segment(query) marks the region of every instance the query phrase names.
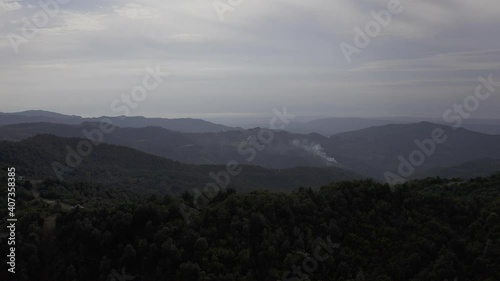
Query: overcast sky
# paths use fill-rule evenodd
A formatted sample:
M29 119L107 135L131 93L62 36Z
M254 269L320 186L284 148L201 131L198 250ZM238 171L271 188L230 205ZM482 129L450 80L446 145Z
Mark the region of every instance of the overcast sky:
M289 111L300 114L340 116L441 116L446 110L473 93L478 83L477 76L493 74L493 80L500 81L500 2L496 0L441 0L401 1L402 13L391 15L392 21L358 54L353 55L349 64L339 46L343 42L354 45L355 27L363 29L373 18L370 12L387 9L388 0L353 1L349 0L242 0L240 4L225 12L222 21L211 0L142 0L136 1L70 0L39 29L34 37L20 43L16 55L11 43L13 33L23 37L23 17L32 23L34 14L41 11L39 0L10 1L0 0L0 111L7 112L40 109L86 116L117 115L111 109L112 102L142 83L146 67L160 65L170 76L132 111L131 115L174 117L204 117L225 114L252 114L269 113L275 107L287 106ZM500 117L500 86L492 97L481 104L474 117Z

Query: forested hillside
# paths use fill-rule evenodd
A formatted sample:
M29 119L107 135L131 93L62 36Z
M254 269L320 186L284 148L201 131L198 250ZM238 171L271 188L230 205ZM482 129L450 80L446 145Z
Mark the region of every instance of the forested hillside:
M257 128L253 129L206 133L181 133L158 127L134 128L124 128L116 127L114 131L104 136L102 140L106 143L130 147L148 153L185 163L200 164L224 164L231 160L261 166L266 168L283 169L301 166L316 167L336 167L353 171L366 177L385 180L385 172L396 173L404 160L408 161L411 153L417 151L424 153L425 161L420 165L414 165L415 173L411 176L426 175L427 170L433 169L435 176L448 176L445 170L442 175L438 173L440 168L457 166L466 162L482 160L486 158L500 159L500 151L498 147L500 136L484 134L467 130L462 128L455 130L451 127L427 122L408 124L396 124L373 127L351 132L342 133L327 137L317 134L296 134L274 130L269 142L263 142L259 136L263 131ZM40 134L53 134L60 137L68 137L89 138L83 133L92 131L100 125L96 123L87 123L79 125L71 125L42 123L0 126L0 140L22 140ZM464 169L461 174L465 177L474 177L478 174ZM431 140L436 132L441 136L439 141Z
M57 174L54 169L54 162L58 162L57 170L64 181L85 181L110 187L120 187L128 190L155 191L171 194L179 194L197 188L202 189L207 184L216 181L214 177L219 178L220 173L228 174L226 165L198 165L186 164L141 152L127 147L107 144L103 143L93 147L91 152L87 155L76 155L78 146L82 139L76 138L63 138L50 135L41 135L19 142L0 142L0 166L15 166L19 175L36 180L48 178L57 179ZM234 188L240 191L246 191L259 188L277 191L284 191L294 189L301 186L316 188L334 181L356 179L362 178L353 172L333 167L316 168L312 167L299 167L287 169L268 169L256 166L247 165L243 162L237 165L238 174L229 177L228 187ZM73 162L82 162L75 168L68 166L66 159L70 153ZM78 156L82 161L75 161ZM210 176L212 172L215 176Z
M259 191L243 194L228 190L220 194L201 213L191 215L191 223L187 224L180 211L184 205L192 206L192 195L186 194L180 197L137 194L133 192L120 192L85 183L71 184L54 181L46 181L35 184L26 183L19 190L18 206L19 280L81 281L112 280L108 278L112 272L126 273L127 280L225 280L229 281L246 280L322 280L389 281L500 280L500 174L489 178L478 178L467 181L432 179L411 182L394 189L371 181L354 181L331 184L316 191L302 187L292 193L276 193ZM49 189L58 196L60 201L53 202L43 199ZM71 198L80 198L83 205L75 208ZM2 188L2 200L7 196ZM6 271L2 262L1 274ZM39 192L40 198L31 194ZM2 243L2 252L7 244Z

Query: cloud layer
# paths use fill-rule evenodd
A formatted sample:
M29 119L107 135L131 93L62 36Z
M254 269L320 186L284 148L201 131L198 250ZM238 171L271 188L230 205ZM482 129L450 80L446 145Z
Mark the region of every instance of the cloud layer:
M500 60L500 2L492 0L401 1L402 13L393 16L391 22L348 64L339 46L342 41L352 44L356 27L363 29L373 18L371 13L386 9L390 0L343 1L339 0L251 0L244 0L224 13L223 22L215 10L213 1L190 0L86 1L65 0L43 26L37 28L36 36L19 45L19 54L12 50L9 34L22 34L26 20L33 22L33 16L42 11L39 1L29 0L16 2L3 0L0 4L0 96L2 100L0 111L13 111L37 108L86 115L111 115L110 102L140 83L147 66L159 64L173 75L134 110L133 115L162 116L199 116L234 112L251 113L269 112L273 107L287 105L290 110L297 113L339 116L440 115L454 103L473 93L479 75L493 74L494 79L500 80L500 73L497 65ZM478 117L499 117L500 90L476 113ZM46 4L56 0L41 0Z

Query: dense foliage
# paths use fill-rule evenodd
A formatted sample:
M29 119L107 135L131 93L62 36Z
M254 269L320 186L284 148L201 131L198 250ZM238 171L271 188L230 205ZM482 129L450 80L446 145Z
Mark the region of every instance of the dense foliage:
M321 280L429 281L459 280L500 280L500 175L487 178L478 178L467 181L432 178L408 183L393 190L387 186L371 181L356 181L335 183L317 190L302 188L292 193L277 193L258 191L242 194L228 189L211 201L207 208L192 216L190 224L186 224L179 207L192 204L192 195L184 194L181 198L121 191L81 182L67 183L50 180L38 183L24 183L24 187L19 189L18 208L18 276L20 280L82 281L87 280L120 280L111 278L110 273L123 272L137 280L273 280ZM331 250L326 260L316 260L316 267L308 274L303 262L314 256L318 248ZM5 262L1 261L1 275L5 274ZM2 243L1 253L6 252L5 243ZM301 270L300 274L293 274L295 268ZM6 194L2 189L0 196L5 199ZM337 248L331 248L334 243L340 244Z

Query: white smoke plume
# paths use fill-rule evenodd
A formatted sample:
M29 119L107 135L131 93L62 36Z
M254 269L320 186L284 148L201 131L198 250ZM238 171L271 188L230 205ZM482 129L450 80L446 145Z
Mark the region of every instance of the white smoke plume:
M312 154L325 160L329 163L339 163L333 157L329 157L326 153L323 148L320 144L310 143L306 140L299 141L297 138L290 143L294 146L302 149Z

